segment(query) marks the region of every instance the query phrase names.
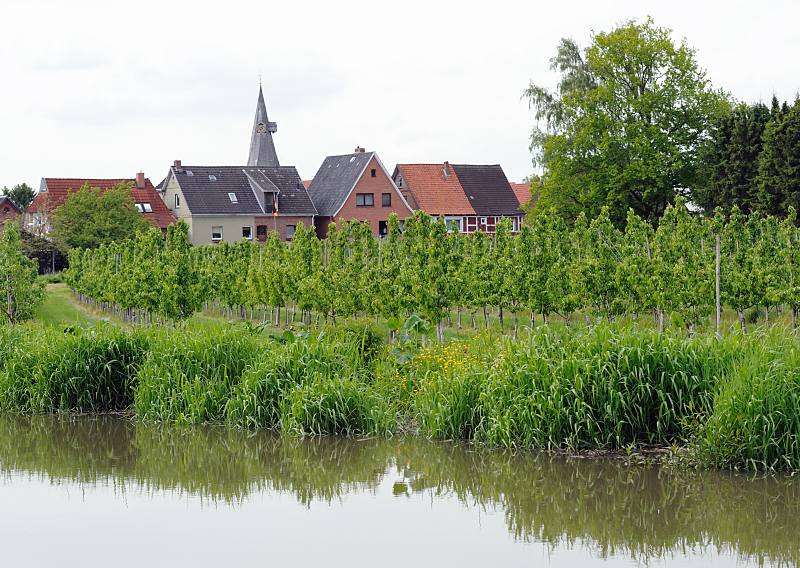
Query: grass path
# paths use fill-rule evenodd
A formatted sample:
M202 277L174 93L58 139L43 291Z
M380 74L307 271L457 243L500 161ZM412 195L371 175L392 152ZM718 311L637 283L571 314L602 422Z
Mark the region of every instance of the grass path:
M46 325L57 326L92 323L100 318L79 306L72 300L69 288L63 283L47 284L46 296L43 302L36 311L35 316L36 320Z

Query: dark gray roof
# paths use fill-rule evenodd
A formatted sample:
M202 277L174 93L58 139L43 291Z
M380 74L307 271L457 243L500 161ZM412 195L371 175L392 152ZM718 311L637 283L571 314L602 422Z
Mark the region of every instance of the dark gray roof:
M279 212L283 215L315 215L316 211L295 167L289 166L260 167L256 168L244 166L184 166L178 169L172 167L172 172L180 186L186 205L192 214L207 214L230 215L241 214L256 215L271 214L271 210L265 211L254 190L260 188L266 191L278 191ZM229 193L235 193L237 203L231 203Z
M0 196L0 206L5 205L9 205L11 206L18 211L20 211L19 207L9 198L6 196Z
M461 165L451 164L466 195L477 215L512 215L522 213L519 202L505 174L500 165Z
M326 216L333 216L339 209L358 180L365 167L374 156L374 152L358 152L358 153L326 157L312 181L308 189L308 193L317 209L319 215Z

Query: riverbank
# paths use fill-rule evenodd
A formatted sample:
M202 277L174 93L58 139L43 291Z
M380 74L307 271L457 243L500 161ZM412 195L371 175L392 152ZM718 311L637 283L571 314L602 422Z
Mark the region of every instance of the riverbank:
M576 452L606 451L636 454L642 448L670 448L696 464L740 469L800 469L800 363L794 335L783 331L760 332L747 337L699 335L691 338L622 326L600 326L590 329L536 329L513 339L486 332L467 339L423 347L411 336L391 344L368 324L273 334L246 324L215 328L131 329L101 323L60 330L55 327L0 328L0 411L30 413L127 411L141 421L185 424L216 423L245 428L264 428L305 435L336 434L382 436L411 431L432 439L455 440L495 447Z

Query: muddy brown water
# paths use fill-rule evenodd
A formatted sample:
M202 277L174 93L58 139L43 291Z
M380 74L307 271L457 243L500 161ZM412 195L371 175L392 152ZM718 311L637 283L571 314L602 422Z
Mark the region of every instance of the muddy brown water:
M800 557L800 476L755 477L716 471L691 471L654 465L630 466L619 460L564 458L532 453L507 453L407 438L358 440L339 438L306 439L215 427L187 428L139 425L118 417L4 417L0 417L0 556L5 566L332 566L363 567L456 566L796 566Z

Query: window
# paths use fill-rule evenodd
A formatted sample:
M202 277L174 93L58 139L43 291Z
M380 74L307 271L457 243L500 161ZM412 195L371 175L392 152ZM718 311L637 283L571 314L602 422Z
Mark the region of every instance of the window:
M179 194L175 194L174 199L174 203L175 203L174 207L175 209L179 209L180 207L180 198Z
M152 207L151 203L136 203L136 208L142 213L152 213Z
M454 232L458 233L462 232L462 218L458 217L449 217L444 219L445 221L448 232Z
M382 207L391 207L392 203L391 201L392 196L391 193L382 193Z
M223 226L212 226L211 231L211 238L212 242L217 242L222 240L223 236Z
M186 175L189 177L193 177L193 171L189 170L186 170Z
M376 173L377 173L375 168L371 169L371 177L374 178L376 177Z
M296 225L286 225L286 237L287 239L291 239L294 237L296 229Z
M230 192L229 191L228 196L231 202L235 204L239 202L235 193Z
M388 235L388 223L389 222L381 220L383 221L379 221L379 236L384 237Z
M370 193L362 193L356 195L356 205L365 207L368 206L374 206L374 194Z
M208 177L210 181L216 181L217 179L215 175L211 174Z
M242 238L246 240L252 240L252 226L243 226L242 229Z

